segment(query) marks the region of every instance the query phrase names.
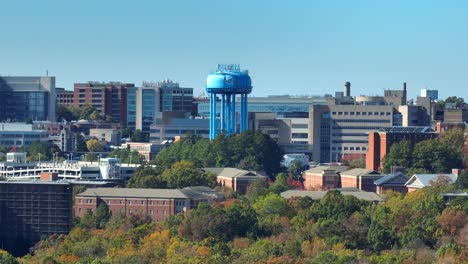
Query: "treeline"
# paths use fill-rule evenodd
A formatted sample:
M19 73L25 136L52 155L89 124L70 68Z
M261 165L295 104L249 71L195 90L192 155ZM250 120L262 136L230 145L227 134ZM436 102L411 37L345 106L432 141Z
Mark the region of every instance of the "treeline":
M392 166L400 166L406 168L409 176L416 173L450 173L451 169L467 167L468 163L468 150L463 150L464 142L464 134L462 129L454 129L440 134L439 138L433 139L425 140L415 144L409 141L402 141L391 146L389 153L384 158L383 167L384 173L389 173Z
M283 158L283 152L273 139L259 131L254 132L247 131L240 134L234 135L229 135L221 134L214 140L203 139L198 136L189 134L183 139L160 152L157 157L156 162L157 166L162 170L169 168L176 162L183 160L192 162L194 166L199 168L206 167L233 167L246 170L263 171L268 175L273 176L281 171L281 162Z
M21 263L218 263L432 263L466 263L468 259L466 236L468 231L468 201L466 197L457 198L448 205L439 194L455 190L452 185L427 188L404 195L390 192L385 196L386 203L376 205L350 196L344 196L337 191L329 191L323 199L298 198L284 199L277 194L277 187L256 183L244 196L213 205L201 205L185 214L171 216L163 222L153 223L144 217L135 215L126 218L120 215L109 217L102 208L92 217L85 219L67 235L52 236L40 242L34 249L34 256L28 255L17 260Z

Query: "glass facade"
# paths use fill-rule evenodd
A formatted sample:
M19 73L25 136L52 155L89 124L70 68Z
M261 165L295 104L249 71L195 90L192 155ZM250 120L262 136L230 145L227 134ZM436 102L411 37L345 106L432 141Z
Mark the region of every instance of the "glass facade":
M142 131L147 132L151 131L150 130L150 125L152 124L156 114L154 109L155 101L155 90L153 89L143 89L142 92Z
M136 129L136 113L137 109L136 100L136 89L128 89L127 96L127 127L131 129Z

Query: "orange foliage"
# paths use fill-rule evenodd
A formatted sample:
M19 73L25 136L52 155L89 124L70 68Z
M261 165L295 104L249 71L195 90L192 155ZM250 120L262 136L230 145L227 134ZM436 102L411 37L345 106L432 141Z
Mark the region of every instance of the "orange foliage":
M232 247L237 249L246 248L250 246L250 242L249 239L245 238L235 238L232 243Z

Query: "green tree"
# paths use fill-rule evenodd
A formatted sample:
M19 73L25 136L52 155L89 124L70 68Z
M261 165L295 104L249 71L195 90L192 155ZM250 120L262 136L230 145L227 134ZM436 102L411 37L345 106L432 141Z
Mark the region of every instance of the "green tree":
M301 162L298 160L294 160L289 164L288 168L288 172L290 176L297 180L302 178L301 172L303 171L303 167Z
M109 220L110 216L109 209L107 205L108 204L102 203L97 207L95 217L96 223L96 227L101 229L104 228Z
M162 180L161 176L157 173L156 169L151 166L141 166L139 167L138 167L134 174L130 179L127 185L128 188L166 188L166 183Z
M148 134L141 131L142 130L137 129L130 137L132 142L149 142L149 136Z
M72 111L65 105L61 104L57 104L56 111L56 117L59 122L63 120L65 120L69 122L76 119Z
M161 177L167 184L168 188L182 188L192 186L207 186L214 187L216 184L216 177L210 173L206 173L202 170L194 167L193 163L185 161L181 161L173 164L171 168L166 170L162 173Z
M86 147L86 142L84 138L80 133L76 133L76 150L79 152L88 152L87 145Z
M461 172L461 173L457 178L456 183L455 181L455 186L459 189L467 189L468 187L468 169L466 169Z
M256 237L258 227L257 218L257 214L255 210L247 204L240 202L236 202L227 209L226 213L228 226L229 226L231 237L244 237L248 235L252 237Z
M386 173L390 173L391 167L394 166L401 166L405 168L411 168L413 164L413 144L409 141L405 140L398 143L392 145L388 154L384 156L383 167L383 171Z

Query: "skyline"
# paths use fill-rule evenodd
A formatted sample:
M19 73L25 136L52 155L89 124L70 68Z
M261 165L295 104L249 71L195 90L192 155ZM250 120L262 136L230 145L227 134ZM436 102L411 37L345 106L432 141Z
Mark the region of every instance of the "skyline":
M375 2L371 1L293 1L265 4L241 0L229 4L213 1L194 2L174 1L140 1L130 5L124 1L88 1L72 2L50 1L11 1L1 4L6 11L0 18L2 37L0 75L45 75L47 70L50 76L56 76L57 87L72 89L75 82L99 81L122 81L140 85L142 81L157 81L168 78L180 83L182 87L194 87L194 97L203 92L205 79L218 63L239 63L243 69L248 69L253 81L252 96L282 95L321 95L342 91L346 80L352 83L352 95L383 95L383 89L401 89L403 82L407 82L409 98L416 97L422 88L437 89L441 99L454 95L465 97L468 78L464 72L468 65L468 34L465 30L468 20L464 13L468 4L461 1L410 1Z

